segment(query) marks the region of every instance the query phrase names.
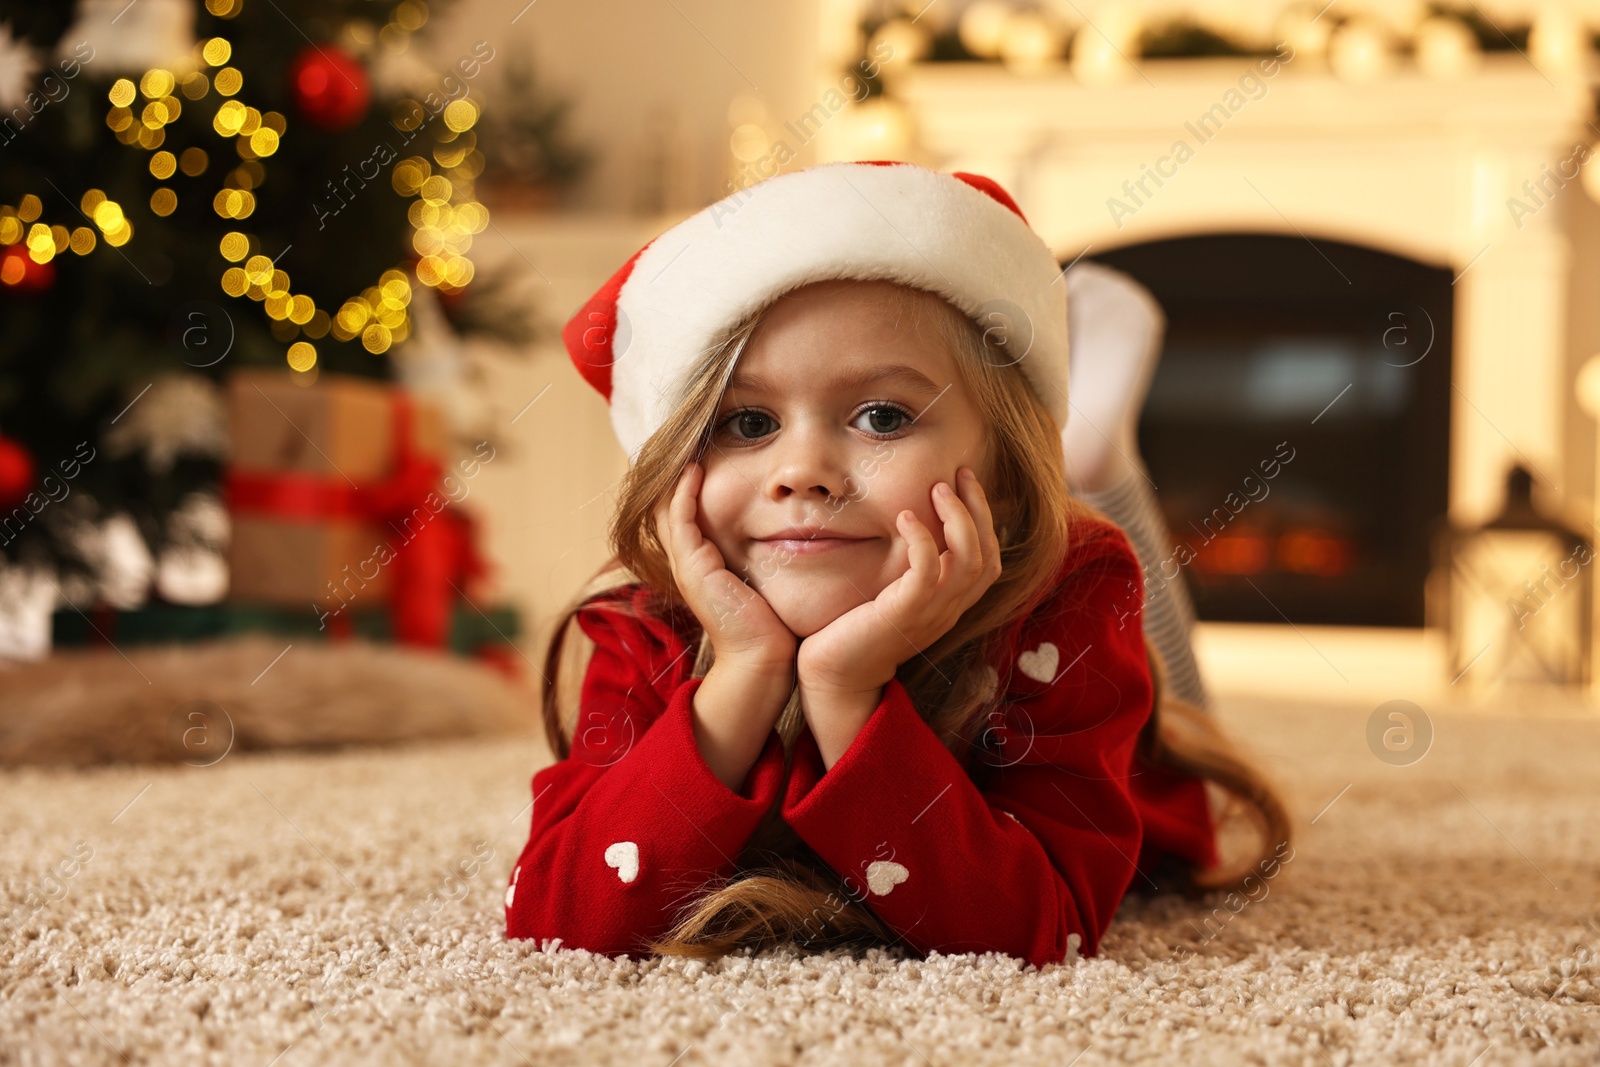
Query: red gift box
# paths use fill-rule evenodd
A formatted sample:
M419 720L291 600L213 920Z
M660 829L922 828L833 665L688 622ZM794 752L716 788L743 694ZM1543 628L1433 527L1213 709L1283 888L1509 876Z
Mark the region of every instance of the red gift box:
M455 512L439 488L448 437L441 412L397 388L360 378L324 374L312 386L297 384L287 373L238 371L229 388L232 450L224 487L233 520L230 554L232 598L281 605L308 605L336 633L348 632L347 608L376 601L389 603L398 642L442 648L459 583L482 572L467 520Z

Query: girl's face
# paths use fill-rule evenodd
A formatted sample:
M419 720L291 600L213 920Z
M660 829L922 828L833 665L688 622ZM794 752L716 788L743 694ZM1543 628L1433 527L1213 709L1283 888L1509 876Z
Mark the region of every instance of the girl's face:
M701 459L704 470L698 518L702 531L719 549L728 568L762 594L789 630L802 639L875 596L909 569L908 547L895 522L900 511L910 509L931 532L941 552L948 546L930 494L940 480L955 485L958 467L969 466L982 478L987 468L987 437L978 407L959 378L954 355L936 341L931 328L918 331L883 304L891 282L829 281L794 289L770 307L743 351L715 418L711 445ZM774 538L800 527L787 543ZM934 295L917 293L917 300L938 301Z

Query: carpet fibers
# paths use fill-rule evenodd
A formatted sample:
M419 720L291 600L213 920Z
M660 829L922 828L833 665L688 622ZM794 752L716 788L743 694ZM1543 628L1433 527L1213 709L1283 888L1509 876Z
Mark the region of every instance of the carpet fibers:
M1580 714L1517 715L1435 711L1432 748L1409 766L1378 758L1368 741L1370 707L1274 705L1224 697L1218 714L1282 782L1297 819L1296 853L1251 903L1129 897L1096 958L1035 970L1000 954L910 957L897 950L808 958L789 949L713 962L623 961L503 938L502 899L510 866L526 835L529 773L545 756L530 737L305 754L236 752L214 765L0 771L0 1064L220 1063L280 1067L338 1063L669 1064L679 1063L1094 1064L1140 1059L1197 1064L1597 1064L1600 1050L1600 717Z

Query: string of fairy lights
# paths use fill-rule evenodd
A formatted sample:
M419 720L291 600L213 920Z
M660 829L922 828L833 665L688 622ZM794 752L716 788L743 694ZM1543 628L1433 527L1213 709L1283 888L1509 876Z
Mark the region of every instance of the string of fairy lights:
M150 152L149 173L163 183L178 174L198 178L217 162L205 148L190 145L176 152L165 146L167 129L187 106L202 106L214 92L219 100L210 125L218 136L231 140L238 160L211 201L218 217L243 222L256 210L255 190L266 181L265 161L275 154L287 132L286 116L273 110L263 113L237 98L244 86L244 73L229 64L233 49L227 38L218 36L196 43L193 71L147 70L138 81L120 78L110 87L106 124L121 143ZM286 345L285 362L300 376L310 376L318 361L316 342L330 335L341 343L358 340L368 352L382 355L411 334L412 277L402 269L387 269L374 284L345 300L332 315L307 294L293 291L290 276L262 252L260 239L242 228L225 233L218 250L229 264L218 280L225 294L261 303L274 338ZM464 97L448 103L438 115L445 128L436 134L431 157L415 154L394 161L390 184L395 194L413 200L408 211L417 282L451 293L468 285L475 274L468 253L474 236L489 225L488 209L475 198L474 183L485 162L476 145L477 104ZM41 198L30 192L13 205L0 204L0 248L22 244L30 261L42 265L63 254L90 255L100 241L117 248L132 240L135 228L123 206L95 187L80 197L79 208L93 226L45 222ZM416 29L427 14L424 5L408 2L379 37L392 46L392 31ZM397 103L393 125L406 133L428 121L414 99ZM177 209L178 192L164 183L149 196L149 211L164 218ZM27 268L18 255L0 258L0 284L17 285ZM238 15L242 0L208 0L207 9L223 18Z

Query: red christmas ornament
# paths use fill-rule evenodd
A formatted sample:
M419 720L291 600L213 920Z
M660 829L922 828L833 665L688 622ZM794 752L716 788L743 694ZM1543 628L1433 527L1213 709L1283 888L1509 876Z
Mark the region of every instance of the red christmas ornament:
M300 52L289 68L290 91L298 109L309 122L323 130L336 131L346 129L360 122L367 112L370 93L367 72L360 62L335 45L323 44L309 47Z
M54 282L56 270L53 262L38 263L29 254L25 246L19 243L8 246L0 256L0 289L23 293L39 293L50 289Z
M9 509L23 500L34 484L35 466L32 456L26 449L13 440L0 436L0 509Z

